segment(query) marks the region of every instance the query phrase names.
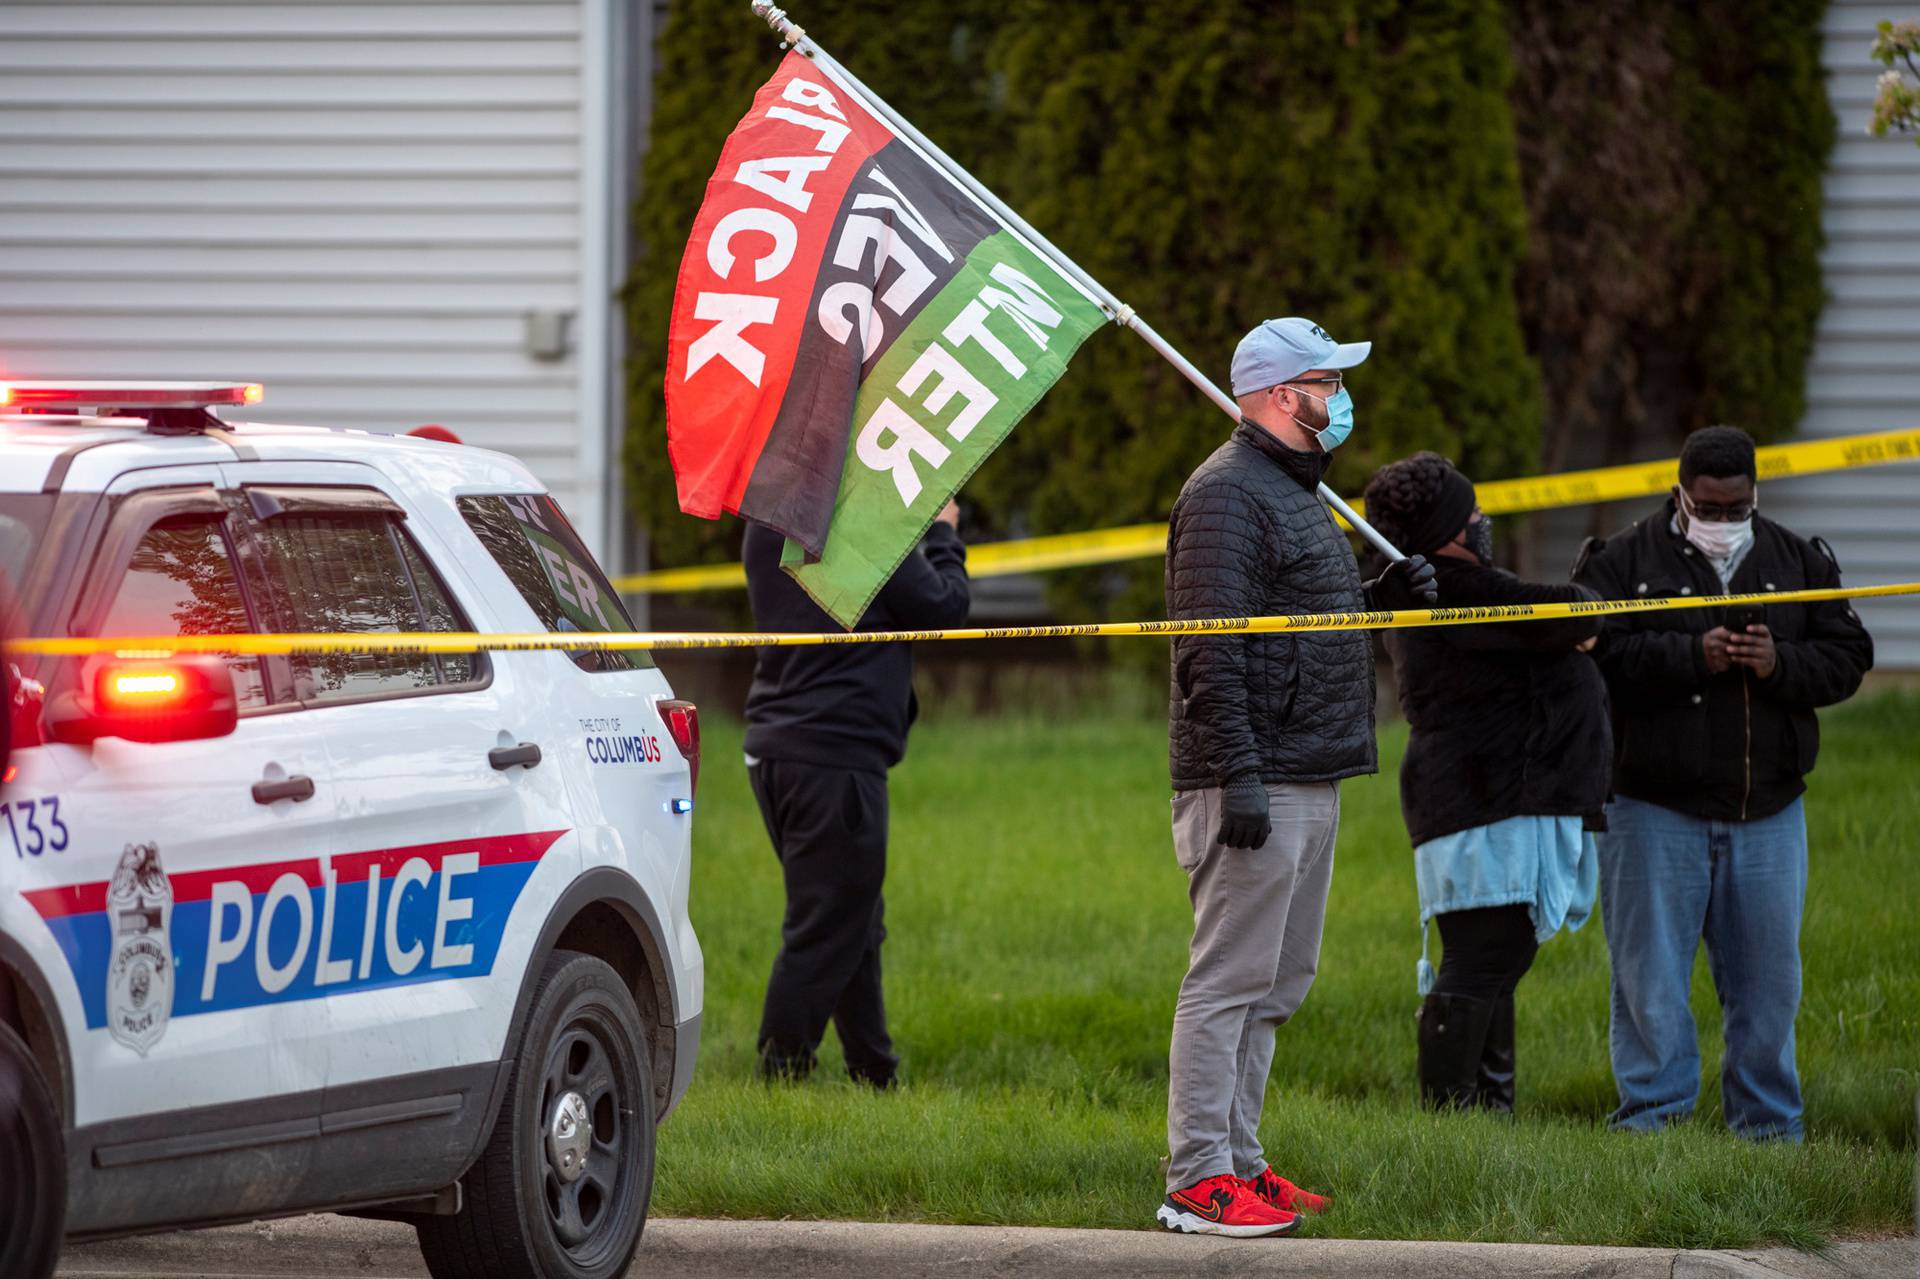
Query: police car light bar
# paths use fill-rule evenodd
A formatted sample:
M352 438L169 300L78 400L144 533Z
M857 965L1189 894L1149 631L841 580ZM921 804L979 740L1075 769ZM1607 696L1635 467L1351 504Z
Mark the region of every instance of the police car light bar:
M0 382L0 405L16 409L47 408L201 409L217 406L250 405L261 402L265 392L262 384L176 382L92 381L56 382L13 382Z

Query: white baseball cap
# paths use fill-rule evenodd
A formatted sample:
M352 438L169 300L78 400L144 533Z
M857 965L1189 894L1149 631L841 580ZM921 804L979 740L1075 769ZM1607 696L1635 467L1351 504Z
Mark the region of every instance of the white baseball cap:
M1244 336L1234 352L1231 367L1231 389L1235 397L1293 380L1312 369L1344 369L1359 365L1369 357L1372 342L1338 343L1319 325L1301 316L1266 320Z

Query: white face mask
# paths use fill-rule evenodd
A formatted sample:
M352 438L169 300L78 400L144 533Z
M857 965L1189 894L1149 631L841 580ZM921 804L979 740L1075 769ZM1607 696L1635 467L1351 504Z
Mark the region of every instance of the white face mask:
M1680 498L1687 517L1684 532L1687 540L1712 560L1725 561L1745 551L1753 538L1753 524L1751 516L1741 521L1710 522L1699 519L1693 512L1691 502L1684 490L1680 490Z

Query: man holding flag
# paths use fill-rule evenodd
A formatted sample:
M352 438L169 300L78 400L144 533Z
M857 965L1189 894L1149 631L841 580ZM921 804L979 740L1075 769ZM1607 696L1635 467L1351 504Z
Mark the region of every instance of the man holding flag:
M1246 1237L1290 1232L1302 1211L1322 1211L1328 1200L1297 1188L1268 1165L1256 1134L1278 1030L1300 1006L1315 976L1339 815L1339 780L1376 771L1373 652L1364 631L1290 634L1198 634L1173 640L1171 707L1172 832L1177 859L1188 877L1195 926L1174 1020L1170 1061L1167 1194L1156 1216L1170 1230ZM1170 514L1166 569L1167 616L1175 620L1426 607L1436 600L1435 570L1419 555L1397 561L1378 579L1363 584L1347 539L1315 495L1334 449L1353 428L1353 411L1344 373L1367 359L1372 343L1337 343L1317 323L1293 317L1264 322L1241 340L1231 364L1232 389L1244 417L1232 434L1190 477Z
M904 757L908 731L918 711L912 685L913 649L905 643L759 648L747 703L744 747L753 791L782 869L786 898L781 947L770 975L757 1044L765 1077L798 1079L810 1074L828 1019L837 1027L849 1076L878 1088L891 1086L897 1067L883 1007L880 948L885 935L882 889L886 866L888 819L887 771ZM919 547L909 554L858 623L862 630L945 628L965 622L971 598L955 507L949 502ZM781 537L751 524L743 541L743 557L756 629L771 632L815 632L831 629L831 620L780 567Z

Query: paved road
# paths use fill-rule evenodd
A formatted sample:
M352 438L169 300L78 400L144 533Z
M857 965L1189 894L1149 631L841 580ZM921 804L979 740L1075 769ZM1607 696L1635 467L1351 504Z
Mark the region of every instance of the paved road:
M794 1222L727 1222L661 1218L649 1224L632 1279L717 1279L771 1273L786 1279L847 1279L851 1275L938 1279L977 1275L1167 1277L1225 1274L1286 1275L1293 1279L1551 1279L1914 1279L1920 1271L1920 1247L1912 1240L1843 1244L1818 1257L1782 1249L1730 1252L1526 1245L1497 1245L1314 1239L1232 1241L1146 1232ZM174 1279L181 1276L244 1279L415 1279L426 1274L410 1228L392 1223L315 1215L244 1226L98 1243L70 1249L58 1273L76 1279Z

